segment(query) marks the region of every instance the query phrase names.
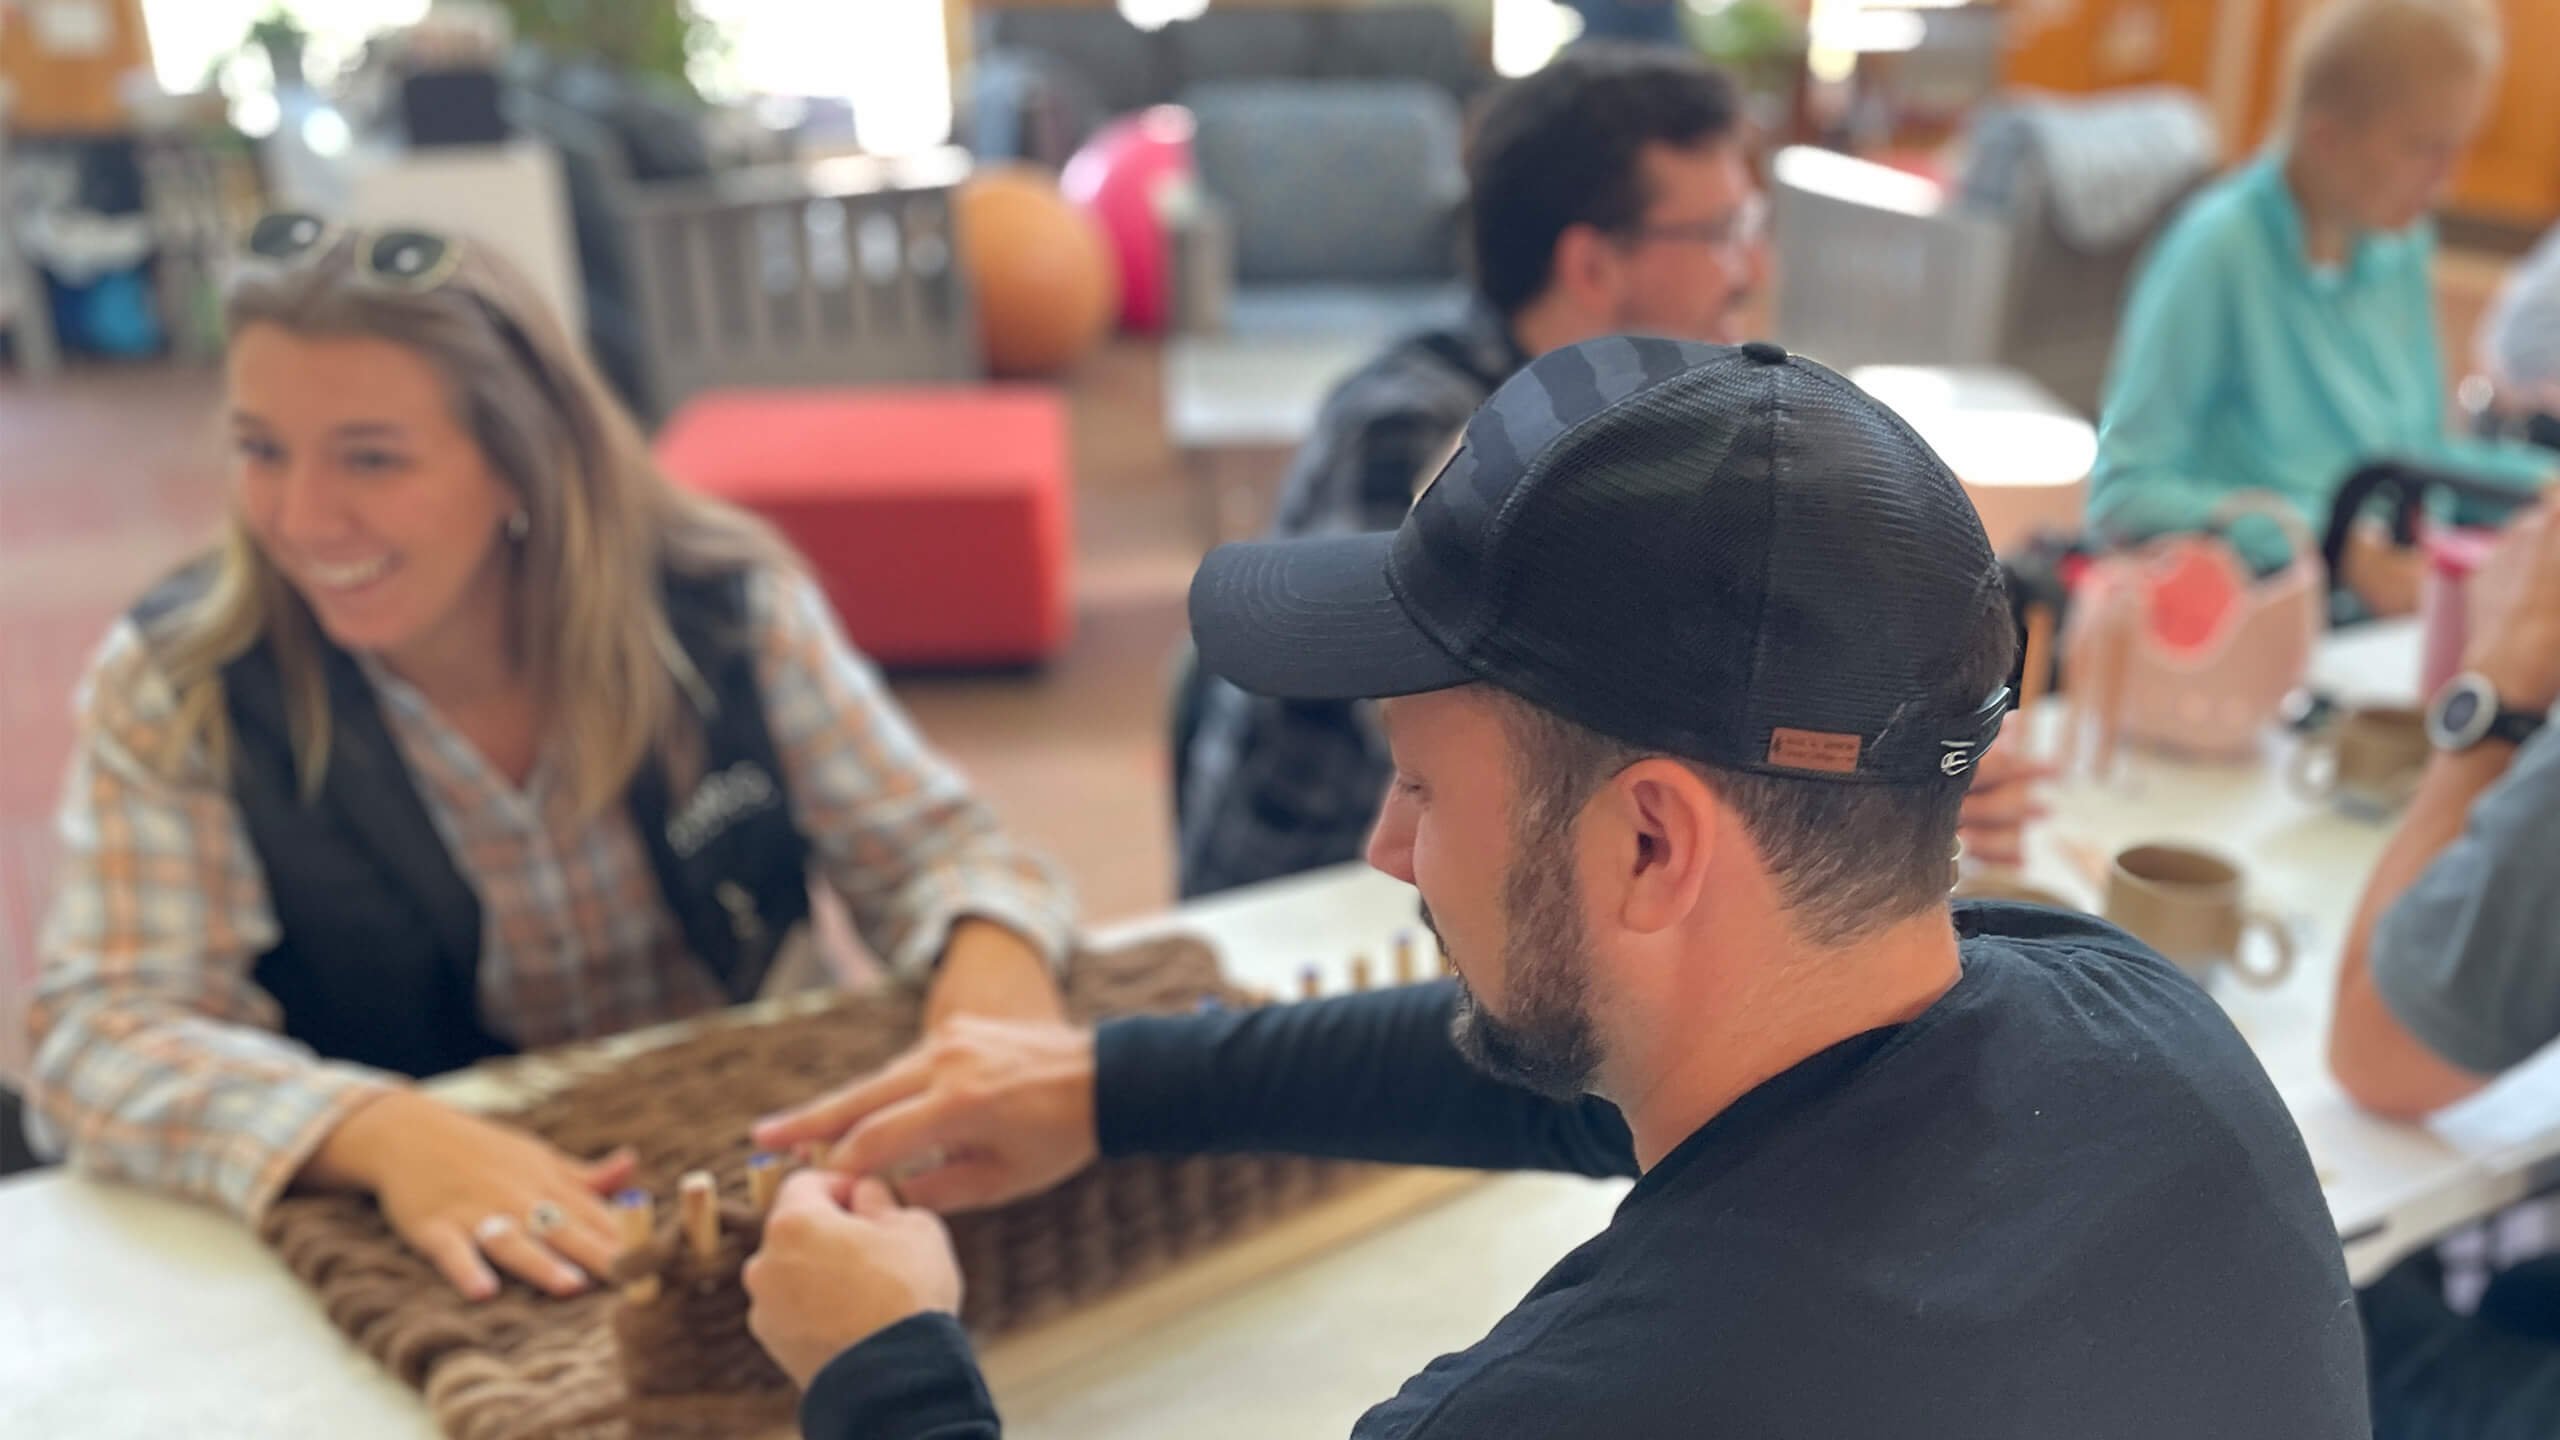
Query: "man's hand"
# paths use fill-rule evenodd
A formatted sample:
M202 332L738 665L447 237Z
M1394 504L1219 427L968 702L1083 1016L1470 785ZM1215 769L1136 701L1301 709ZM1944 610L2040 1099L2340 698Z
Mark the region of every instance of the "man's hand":
M970 917L954 924L926 996L925 1023L928 1030L939 1030L958 1014L1026 1021L1064 1022L1064 1002L1048 963L1031 944L1008 928Z
M2560 493L2512 524L2472 583L2479 596L2466 666L2489 679L2507 708L2536 711L2548 709L2560 695Z
M498 1293L494 1265L556 1296L574 1295L609 1269L621 1247L617 1225L599 1197L628 1182L635 1160L627 1150L594 1162L580 1161L515 1128L455 1108L413 1090L389 1091L352 1112L330 1133L296 1179L307 1187L371 1190L386 1219L405 1241L431 1261L453 1287L476 1301Z
M2037 791L2037 785L2056 776L2055 766L2032 759L2025 748L2027 726L2023 717L2013 713L2004 723L2002 738L1984 754L1961 808L1958 833L1968 857L1988 865L2015 868L2024 865L2023 835L2026 825L2050 813Z
M756 1125L753 1142L774 1151L805 1142L834 1143L827 1168L858 1175L897 1174L909 1202L945 1212L982 1208L1052 1187L1092 1161L1099 1152L1094 1102L1094 1038L1090 1031L1054 1024L1026 1024L960 1016L881 1070L816 1101Z
M742 1280L751 1302L748 1329L782 1369L804 1389L833 1356L901 1320L930 1311L958 1312L963 1282L947 1231L939 1219L925 1210L902 1207L881 1181L804 1170L787 1177L767 1218L760 1249L745 1265Z

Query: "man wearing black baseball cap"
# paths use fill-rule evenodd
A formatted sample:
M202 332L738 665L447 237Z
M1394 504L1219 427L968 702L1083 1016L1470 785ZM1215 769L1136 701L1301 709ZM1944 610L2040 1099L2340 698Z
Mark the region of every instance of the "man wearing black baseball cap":
M1382 696L1399 775L1369 852L1377 867L1417 885L1457 980L1238 1014L1115 1021L1096 1031L964 1022L870 1079L758 1130L759 1144L838 1138L836 1166L863 1175L943 1154L905 1198L948 1210L1047 1186L1099 1154L1255 1149L1640 1177L1608 1228L1562 1263L1476 1347L1437 1362L1359 1422L1359 1437L2009 1437L2013 1440L2343 1440L2368 1434L2361 1342L2338 1243L2298 1133L2247 1048L2211 1001L2171 965L2099 922L2021 906L1949 905L1950 853L1968 773L1998 729L2013 641L1998 571L1962 488L1908 428L1835 374L1778 350L1612 337L1545 355L1495 394L1398 532L1222 547L1194 581L1193 623L1204 662L1252 690L1312 698ZM759 1337L808 1388L802 1423L811 1437L987 1437L998 1428L951 1317L958 1282L938 1226L878 1184L801 1176L748 1279Z

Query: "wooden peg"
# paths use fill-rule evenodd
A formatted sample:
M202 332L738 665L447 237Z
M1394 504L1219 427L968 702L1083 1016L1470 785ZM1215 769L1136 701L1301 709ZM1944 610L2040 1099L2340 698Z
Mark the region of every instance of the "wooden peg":
M1394 983L1401 986L1413 984L1417 977L1414 939L1409 931L1397 935L1393 943L1392 958Z
M1351 962L1351 982L1353 990L1365 992L1372 988L1372 962L1366 953L1355 955Z
M679 1183L679 1219L688 1247L696 1259L707 1262L715 1257L719 1248L719 1219L716 1183L710 1172L697 1170L684 1174Z
M614 1206L620 1229L620 1240L625 1253L646 1249L654 1237L654 1206L650 1195L644 1190L633 1188L622 1191L615 1199ZM660 1279L653 1274L639 1277L627 1282L622 1289L624 1300L634 1304L653 1303L660 1293Z
M1311 964L1303 967L1300 976L1300 990L1302 998L1312 1000L1321 994L1321 981L1317 968Z
M775 1198L783 1172L780 1156L767 1152L755 1152L747 1160L747 1175L751 1205L759 1215L769 1212Z

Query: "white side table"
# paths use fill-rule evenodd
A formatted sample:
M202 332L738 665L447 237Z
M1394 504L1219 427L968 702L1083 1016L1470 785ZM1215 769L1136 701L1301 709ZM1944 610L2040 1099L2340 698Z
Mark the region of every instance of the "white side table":
M1853 368L1848 378L1902 416L1943 458L1973 499L1995 553L2006 553L2043 528L2079 530L2096 453L2095 427L2024 373L1996 366L1875 366Z
M1250 512L1263 498L1249 481L1255 472L1286 464L1288 456L1313 433L1320 410L1331 389L1379 348L1376 337L1327 336L1254 339L1186 336L1169 339L1163 351L1164 416L1168 440L1194 476L1206 539L1211 543L1261 530L1268 515Z

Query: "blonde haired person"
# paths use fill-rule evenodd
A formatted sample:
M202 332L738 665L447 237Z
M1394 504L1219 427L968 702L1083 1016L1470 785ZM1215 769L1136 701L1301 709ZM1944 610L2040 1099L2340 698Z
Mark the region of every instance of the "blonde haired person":
M2205 528L2217 503L2240 489L2270 490L2290 500L2316 530L2325 522L2341 481L2361 465L2391 460L2459 470L2524 487L2543 481L2554 460L2545 452L2451 437L2447 422L2447 377L2434 309L2432 208L2439 203L2486 109L2501 59L2498 21L2479 0L2326 0L2296 34L2282 124L2268 151L2192 198L2157 242L2130 299L2105 397L2088 513L2094 531L2112 543ZM2375 526L2355 530L2341 576L2366 612L2397 613L2413 608L2420 563ZM2235 525L2233 539L2260 565L2280 564L2286 548L2273 527L2253 518Z
M621 1182L628 1160L573 1156L427 1097L408 1078L705 1011L754 994L806 909L813 865L895 973L930 987L929 1014L1059 1015L1050 966L1066 946L1069 900L1050 867L1009 842L956 774L923 746L784 544L754 518L671 486L559 322L497 256L433 233L343 233L305 216L268 216L226 298L232 503L219 547L147 596L108 636L80 692L81 732L61 804L62 874L42 936L29 1099L37 1142L90 1172L193 1196L255 1219L287 1188L363 1188L465 1294L494 1294L500 1271L566 1294L609 1265L616 1239L600 1194Z

